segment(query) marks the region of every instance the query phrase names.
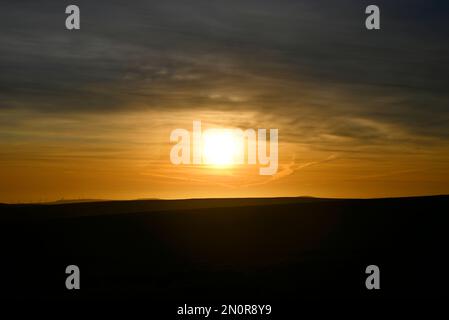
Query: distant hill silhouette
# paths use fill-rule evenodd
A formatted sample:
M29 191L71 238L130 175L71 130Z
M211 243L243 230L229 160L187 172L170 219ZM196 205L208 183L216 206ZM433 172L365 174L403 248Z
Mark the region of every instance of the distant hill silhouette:
M54 217L70 217L117 214L129 213L194 209L204 208L233 207L279 204L286 203L294 203L316 201L339 201L336 199L331 199L307 197L281 197L277 198L235 198L191 199L169 200L154 199L150 200L91 200L54 202L34 204L2 204L7 209L0 219L12 219L35 218L40 219Z
M74 294L64 288L65 267L70 264L79 265L82 275L82 288L75 296L80 299L132 299L141 298L168 301L184 301L198 299L217 301L267 301L287 299L322 298L430 298L441 297L445 288L443 283L447 269L447 215L449 211L449 196L419 197L379 199L327 199L307 198L152 200L91 202L63 204L15 205L0 205L1 241L4 247L2 254L3 295L10 298L74 299ZM365 267L371 264L377 264L381 270L381 291L370 291L365 288Z

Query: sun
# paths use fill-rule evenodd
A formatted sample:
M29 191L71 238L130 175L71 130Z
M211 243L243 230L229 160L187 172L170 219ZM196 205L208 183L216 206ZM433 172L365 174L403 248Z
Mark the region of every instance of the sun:
M238 138L233 130L223 129L209 129L203 133L202 152L203 150L203 163L219 167L228 167L236 164L236 160L241 152L241 142Z

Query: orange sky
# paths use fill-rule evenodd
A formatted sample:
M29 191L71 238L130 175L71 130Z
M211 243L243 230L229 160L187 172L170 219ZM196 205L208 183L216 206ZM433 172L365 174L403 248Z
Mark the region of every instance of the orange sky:
M2 142L0 157L2 182L0 192L0 202L28 202L51 201L61 199L118 199L216 197L259 197L308 195L322 197L382 197L449 193L449 147L431 139L419 142L425 147L417 147L415 143L386 143L379 145L359 145L350 139L346 141L323 134L317 137L294 140L296 136L284 121L265 121L264 116L253 112L220 112L204 110L196 113L144 112L126 113L111 115L66 116L30 115L20 114L21 122L8 132L15 134L15 139ZM174 144L169 141L170 131L178 127L192 131L191 119L201 117L204 129L208 127L279 128L279 169L275 176L259 176L258 165L237 165L222 169L203 166L172 165L169 156L170 149ZM413 139L406 133L385 127L392 139ZM324 149L331 142L335 150Z
M312 196L323 197L374 197L449 194L449 84L448 79L449 51L446 7L437 1L412 1L405 10L401 2L381 0L377 3L382 9L381 30L367 30L364 23L365 9L358 0L342 1L258 1L133 1L133 6L118 2L78 0L82 15L80 30L65 30L63 9L49 2L24 4L20 1L10 1L2 6L0 60L0 202L34 202L64 199L125 199L150 198ZM178 128L191 129L193 120L200 120L204 127L279 129L279 169L275 176L260 176L256 165L241 165L220 169L201 166L175 166L170 161L170 132Z

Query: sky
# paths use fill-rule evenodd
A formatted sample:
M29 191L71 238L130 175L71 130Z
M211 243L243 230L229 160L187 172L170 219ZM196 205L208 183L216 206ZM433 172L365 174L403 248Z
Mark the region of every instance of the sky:
M449 42L449 4L445 1L285 1L281 0L227 1L179 1L5 1L0 5L0 202L38 202L62 199L104 199L303 196L360 198L440 194L449 194ZM275 128L279 130L279 169L274 176L260 176L255 165L237 165L224 168L178 165L170 163L170 132L178 127L192 130L192 120L200 120L205 128ZM65 29L65 6L77 4L81 12L81 30ZM371 4L380 6L381 30L367 30L365 8Z

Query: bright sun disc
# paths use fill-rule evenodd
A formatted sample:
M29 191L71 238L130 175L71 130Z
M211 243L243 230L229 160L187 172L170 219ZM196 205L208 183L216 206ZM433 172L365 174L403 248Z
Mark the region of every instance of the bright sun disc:
M203 159L204 163L211 165L222 166L229 166L235 163L235 160L240 151L240 140L236 136L233 130L219 129L210 129L205 131L203 135Z

